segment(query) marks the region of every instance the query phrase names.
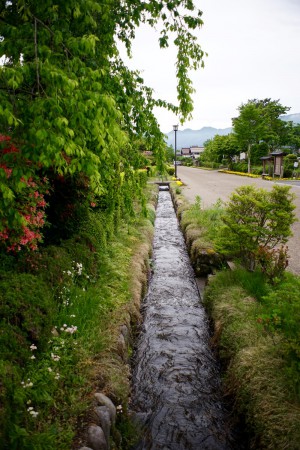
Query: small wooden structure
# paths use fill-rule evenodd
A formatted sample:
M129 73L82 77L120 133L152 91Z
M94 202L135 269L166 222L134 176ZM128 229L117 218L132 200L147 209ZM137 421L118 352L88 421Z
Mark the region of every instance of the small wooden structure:
M283 161L284 157L287 153L284 152L279 150L271 153L267 156L261 158L263 165L263 170L262 177L267 176L278 176L282 178L283 176L284 169L283 165Z
M262 160L263 166L263 170L262 177L268 176L272 176L272 167L271 162L273 162L273 157L270 155L267 156L259 158Z
M276 151L270 154L274 157L274 165L273 176L278 176L282 178L283 176L284 167L283 166L283 160L286 153L281 151Z

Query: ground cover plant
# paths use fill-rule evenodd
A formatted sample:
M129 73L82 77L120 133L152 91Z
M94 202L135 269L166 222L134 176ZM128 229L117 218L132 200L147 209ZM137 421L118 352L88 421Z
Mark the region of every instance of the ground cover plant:
M232 402L236 414L244 418L245 422L239 423L238 427L243 427L248 435L250 448L260 448L265 449L284 448L296 450L299 446L300 402L300 386L299 381L300 365L299 336L300 322L300 278L286 271L288 255L284 253L282 262L276 253L268 252L268 262L260 260L260 250L255 258L256 270L249 270L248 262L238 258L230 271L225 263L222 270L211 267L214 275L210 277L204 295L204 302L213 324L214 331L211 342L222 361L225 393ZM263 219L269 214L273 207L271 202L267 207L263 217L259 214L260 206L265 202L265 193L254 192L255 201L249 201L249 194L253 195L252 191L240 189L233 196L233 202L226 205L218 203L211 208L201 209L201 198L193 206L183 202L179 209L182 226L192 260L196 251L203 253L203 248L222 251L221 246L217 247L223 227L227 226L226 213L230 215L230 232L235 232L240 226L240 217L249 235L249 239L254 239L258 248L259 238L267 245L274 239L280 244L289 234L289 227L293 220L292 214L293 208L292 199L286 189L274 192L275 198L283 196L281 207L289 215L287 219L283 210L280 214L283 228L275 223L276 210L280 212L280 208L273 209L272 216L273 222L264 226L264 230L255 225L265 223ZM228 234L226 249L223 256L228 257L227 251L231 249L231 257L236 250L235 241L239 237L234 236L232 244ZM239 243L240 247L248 245L246 237L241 236ZM241 215L240 204L244 209ZM175 204L181 203L175 200Z
M271 287L261 272L249 272L244 269L217 273L210 281L205 291L205 304L214 322L214 342L217 346L224 369L224 384L228 397L233 400L237 412L245 417L246 431L249 436L251 448L260 448L264 449L285 448L296 450L299 445L300 401L299 366L300 362L299 341L299 331L300 303L299 296L300 278L287 273L279 285Z
M138 319L137 303L141 287L136 280L145 283L147 278L146 262L151 244L153 215L153 209L149 206L151 221L144 216L142 207L137 203L135 216L129 221L121 221L117 230L112 220L100 210L91 209L84 223L72 238L60 241L60 245L43 246L36 254L14 255L2 253L0 271L0 344L1 350L0 373L1 382L0 395L1 399L0 418L0 448L25 449L70 449L79 427L78 418L84 415L89 406L90 399L95 389L104 389L125 412L128 396L128 374L115 351L120 325ZM107 228L103 228L105 219ZM119 436L119 444L123 439Z
M134 245L140 242L132 224L145 216L147 210L144 190L148 175L155 170L163 176L166 172L166 142L154 114L155 107L164 107L176 113L182 122L190 117L193 108L191 71L203 66L204 53L197 41L196 32L202 25L202 13L191 0L180 0L140 2L67 0L55 2L1 1L0 41L0 266L0 305L1 377L0 392L1 448L69 448L74 428L73 419L85 404L83 376L94 351L107 347L113 333L113 326L105 331L108 324L118 323L111 315L128 300L128 266ZM158 41L161 48L167 48L169 39L173 39L176 49L177 105L155 98L152 89L145 85L140 73L128 69L120 56L118 44L123 43L129 57L136 28L143 22L150 26L163 25ZM149 237L149 230L144 226L144 234ZM109 261L115 261L116 272ZM145 156L146 152L152 156L149 161Z

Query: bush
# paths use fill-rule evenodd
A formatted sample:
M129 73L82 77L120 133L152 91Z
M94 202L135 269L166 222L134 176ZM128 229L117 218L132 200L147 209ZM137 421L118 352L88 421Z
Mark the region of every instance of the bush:
M42 350L49 336L55 310L53 302L53 296L46 283L40 280L40 278L29 274L19 274L11 273L4 275L2 272L0 282L0 289L2 300L0 306L0 342L2 358L16 362L25 361L30 354L30 345L35 344Z
M0 202L2 202L0 209L0 220L1 224L0 233L0 247L8 252L18 252L22 250L33 250L37 249L37 244L42 241L42 229L45 224L45 210L46 202L44 196L48 191L48 179L40 175L40 171L34 163L23 157L20 151L11 141L10 137L6 136L0 135L0 189L1 193ZM19 165L23 166L24 172L21 170Z
M271 290L260 272L247 272L240 269L236 271L224 271L211 278L205 292L204 301L212 316L215 326L215 333L213 342L218 343L219 353L226 371L224 379L226 392L234 398L235 411L245 418L247 430L250 434L250 447L269 450L285 448L295 450L299 448L300 431L299 426L300 417L299 400L299 320L300 314L299 307L299 278L286 273L283 282ZM260 295L256 297L260 290Z
M200 162L199 160L199 166L206 167L204 168L218 169L220 165L219 163L209 161L205 161L201 160Z
M262 166L260 167L261 166L257 167L253 167L252 165L251 169L251 173L254 174L258 175L262 175L263 171L263 167Z
M285 339L282 341L283 353L287 366L286 371L287 375L291 380L295 389L294 393L300 401L300 304L299 300L300 282L300 278L296 277L291 274L286 274L283 282L273 288L267 295L263 296L262 301L264 308L264 313L259 317L259 321L267 332L273 334L279 332Z
M172 166L167 166L167 171L168 175L173 176L174 176L175 170L176 169Z
M193 158L185 156L178 156L177 160L181 162L181 164L185 166L189 166L193 165L193 160L194 162Z
M289 167L286 167L285 165L283 175L285 178L289 178L293 176L293 168Z
M284 171L283 175L285 178L289 178L293 176L294 176L294 172L296 172L296 170L294 167L294 162L298 161L297 160L297 156L293 154L288 154L290 155L286 155L284 159Z
M272 191L267 191L263 189L258 189L253 186L242 186L235 191L232 195L223 217L224 226L220 230L219 236L217 236L216 241L217 249L222 253L230 257L239 257L245 266L252 271L256 266L259 263L267 275L274 279L276 272L278 276L282 275L283 270L277 270L282 262L282 257L273 252L274 247L287 242L288 238L291 234L291 225L296 221L294 211L295 207L293 203L294 195L290 193L290 187L274 185ZM271 260L277 262L270 272ZM262 256L264 251L265 257Z
M6 274L1 273L0 282L1 301L0 308L0 346L1 350L0 367L0 426L1 430L0 437L0 448L6 448L6 438L9 433L13 434L17 432L20 412L20 404L24 404L25 390L22 386L23 380L29 380L23 376L34 355L32 351L36 350L36 354L42 355L46 348L50 337L50 332L56 311L52 293L48 285L38 277L30 274L20 274L11 272ZM17 444L15 448L25 448ZM12 449L15 445L11 441Z
M249 172L248 171L248 164L245 162L241 162L237 163L233 163L232 166L232 170L235 171L245 173Z

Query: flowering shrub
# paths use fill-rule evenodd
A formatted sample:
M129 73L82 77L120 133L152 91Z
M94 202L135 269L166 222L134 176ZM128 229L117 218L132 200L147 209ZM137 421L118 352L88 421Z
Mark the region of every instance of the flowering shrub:
M8 251L18 252L22 249L36 250L38 242L42 240L42 235L40 230L45 224L45 212L46 202L43 194L48 193L47 186L48 182L47 178L40 178L33 174L33 164L22 156L20 152L11 141L9 136L0 135L0 178L0 189L2 193L2 206L0 215L1 219L0 238L0 245ZM18 169L22 165L22 172Z
M231 174L248 177L253 178L261 178L261 175L256 174L252 173L247 173L243 172L233 171L222 169L220 169L219 172ZM300 178L295 177L291 177L289 178L276 178L276 180L289 180L293 179L296 180L300 180ZM265 180L274 181L274 178L270 176L264 176L264 178Z
M221 169L220 168L219 172L231 174L243 176L253 178L261 178L261 176L256 174L248 173L233 171Z

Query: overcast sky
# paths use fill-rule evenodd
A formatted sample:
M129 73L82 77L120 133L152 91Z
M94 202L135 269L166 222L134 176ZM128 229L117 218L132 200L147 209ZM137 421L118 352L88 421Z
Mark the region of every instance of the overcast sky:
M195 107L192 121L186 123L178 129L192 128L196 130L206 126L212 126L216 128L226 128L232 125L231 118L238 115L237 107L251 99L270 98L274 100L279 99L282 105L291 107L289 114L300 113L300 0L195 0L196 4L203 12L204 25L198 34L201 47L209 55L205 60L205 68L192 73L192 77L196 91L194 98ZM144 27L137 32L137 37L133 45L133 59L128 64L131 68L140 70L146 84L153 88L157 97L176 102L175 53L173 48L160 50L156 41L160 33ZM171 113L158 108L156 114L163 132L168 132L179 120Z

